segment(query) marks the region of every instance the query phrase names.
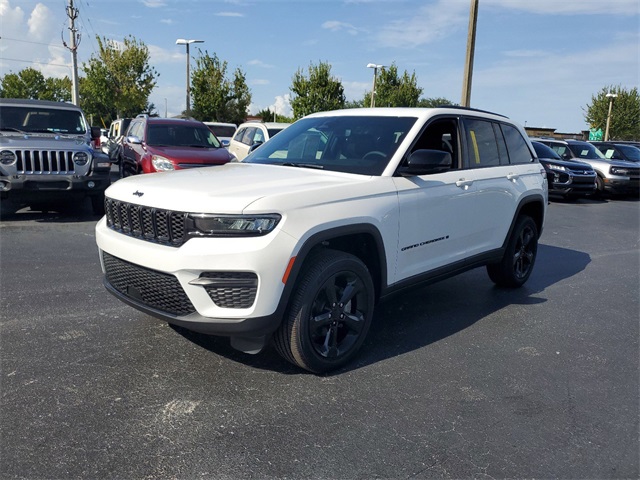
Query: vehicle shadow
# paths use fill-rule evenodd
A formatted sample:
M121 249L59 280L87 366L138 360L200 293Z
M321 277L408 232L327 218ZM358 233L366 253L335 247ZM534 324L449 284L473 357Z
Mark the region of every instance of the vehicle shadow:
M34 205L33 207L11 204L4 199L0 204L0 221L50 223L67 223L96 222L102 217L93 213L90 200L87 197L82 199L76 200L49 202L45 205Z
M519 289L504 289L496 287L489 279L484 268L479 268L435 284L414 288L378 305L374 314L373 323L366 340L357 358L350 364L325 376L337 375L376 363L428 346L465 329L493 313L513 304L532 305L546 302L544 291L561 280L572 277L585 269L591 260L588 254L574 250L540 244L535 270L526 285ZM286 374L302 374L306 372L284 361L271 346L258 355L247 355L233 349L226 338L204 335L177 327L171 328L190 341L214 353L256 368L271 370Z

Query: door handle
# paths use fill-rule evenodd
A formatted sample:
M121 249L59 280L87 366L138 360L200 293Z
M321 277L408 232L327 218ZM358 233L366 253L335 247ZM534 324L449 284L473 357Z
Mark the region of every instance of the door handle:
M473 184L473 180L459 179L461 180L456 181L456 186L462 188L466 190L467 189Z
M519 179L519 175L517 174L510 173L507 175L507 179L515 182L515 181Z

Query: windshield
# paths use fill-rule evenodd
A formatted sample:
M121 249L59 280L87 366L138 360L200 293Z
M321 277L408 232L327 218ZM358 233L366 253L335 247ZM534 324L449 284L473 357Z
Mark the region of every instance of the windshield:
M550 159L561 160L560 156L556 152L546 145L538 142L532 142L535 151L538 158L545 159Z
M607 159L594 145L584 142L580 143L570 143L569 147L576 157L582 159Z
M150 125L148 133L147 144L150 146L162 147L163 146L185 147L206 148L220 148L221 144L212 132L207 127L197 127L190 125L158 124L156 125Z
M216 125L207 125L210 130L218 137L232 137L236 131L236 127L232 126Z
M640 162L640 149L634 146L628 145L622 145L618 144L617 147L623 152L627 159L636 162Z
M276 164L290 166L321 169L367 175L380 175L404 138L406 134L416 121L415 117L407 117L335 116L337 117L317 117L305 118L298 121L252 152L243 162L248 163Z
M0 109L0 130L11 131L16 131L28 133L40 133L85 134L88 129L83 116L78 110L68 110L53 108L46 108L34 106L2 106Z

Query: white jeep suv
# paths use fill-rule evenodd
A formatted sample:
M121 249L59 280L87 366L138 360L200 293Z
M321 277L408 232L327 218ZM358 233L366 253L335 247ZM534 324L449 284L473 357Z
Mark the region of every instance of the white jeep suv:
M520 287L531 275L547 207L547 178L523 129L505 117L477 110L450 107L431 109L390 108L341 110L314 114L297 121L239 163L128 178L113 184L106 193L106 215L95 228L106 288L119 299L148 314L195 331L231 337L233 347L252 354L261 351L271 340L284 359L313 372L322 372L342 366L357 354L372 321L374 305L381 299L408 286L434 281L486 264L490 279L502 287Z

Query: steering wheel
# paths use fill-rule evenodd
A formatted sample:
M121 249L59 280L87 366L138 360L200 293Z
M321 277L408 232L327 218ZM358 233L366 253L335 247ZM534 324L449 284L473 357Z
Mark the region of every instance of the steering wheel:
M367 159L382 158L386 158L386 154L380 151L370 151L363 156L363 159Z

